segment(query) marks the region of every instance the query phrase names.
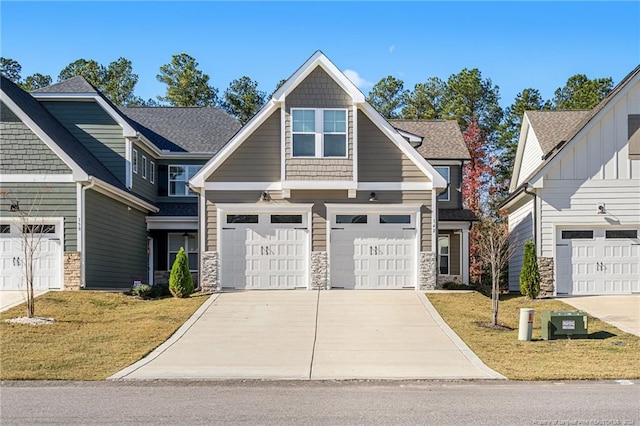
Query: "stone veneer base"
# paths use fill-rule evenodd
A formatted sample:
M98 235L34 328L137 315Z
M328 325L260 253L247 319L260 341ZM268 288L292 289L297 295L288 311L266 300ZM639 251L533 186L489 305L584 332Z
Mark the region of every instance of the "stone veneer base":
M311 289L317 290L320 289L327 289L328 258L326 251L315 251L311 253Z
M219 256L219 252L215 251L203 251L201 254L201 260L202 264L200 282L200 288L203 293L212 293L216 291L220 288L219 272L220 268Z
M540 276L540 297L549 296L553 296L554 292L554 259L550 257L538 257L537 259L539 272Z
M65 252L64 255L63 265L64 271L64 282L63 289L73 291L80 290L81 284L81 259L80 252Z
M428 290L437 288L436 273L436 257L435 253L431 252L420 252L419 279L419 288L422 290Z

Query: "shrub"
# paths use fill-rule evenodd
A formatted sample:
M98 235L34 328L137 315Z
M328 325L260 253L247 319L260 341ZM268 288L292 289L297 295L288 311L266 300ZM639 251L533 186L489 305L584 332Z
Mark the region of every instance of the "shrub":
M473 290L476 288L473 286L471 286L463 284L458 283L453 281L450 281L443 284L443 289L450 290Z
M521 294L531 299L533 299L537 297L540 291L540 278L535 250L535 246L532 240L525 242L524 251L523 265L520 273L520 277L519 281Z
M152 293L151 297L156 298L160 298L164 297L169 296L172 294L169 290L169 284L167 283L155 283L152 287Z
M188 260L183 247L181 247L172 266L169 281L169 290L173 296L182 298L187 297L194 292L194 286L192 277L189 269Z
M146 284L140 284L133 286L131 293L134 296L141 297L139 298L147 299L153 297L152 294L153 290L151 286Z

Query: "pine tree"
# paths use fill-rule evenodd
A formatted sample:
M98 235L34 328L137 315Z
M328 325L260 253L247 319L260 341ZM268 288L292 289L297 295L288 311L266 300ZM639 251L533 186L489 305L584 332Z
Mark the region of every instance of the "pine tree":
M525 242L523 264L520 274L520 293L531 299L533 299L537 297L540 291L540 278L535 250L535 246L532 240Z
M181 247L172 266L169 281L169 290L173 296L182 298L187 297L194 292L194 286L192 277L189 269L188 260L183 247Z

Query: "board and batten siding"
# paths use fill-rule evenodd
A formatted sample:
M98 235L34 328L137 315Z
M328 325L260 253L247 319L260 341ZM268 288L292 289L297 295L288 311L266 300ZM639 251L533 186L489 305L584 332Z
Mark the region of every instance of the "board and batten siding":
M281 110L278 109L269 117L229 156L224 163L207 178L207 182L280 182L281 172Z
M533 128L529 125L524 147L524 151L518 177L517 187L524 183L529 176L542 162L543 151L537 137L534 132Z
M151 202L155 201L158 192L157 188L158 180L158 168L157 161L150 152L141 147L139 144L135 144L133 148L137 150L138 154L138 173L132 173L132 183L131 192ZM146 179L143 176L142 169L143 165L142 156L146 157L147 164ZM151 162L154 163L155 172L154 183L151 183Z
M0 173L5 174L66 174L71 173L71 169L23 122L3 103L0 103Z
M358 110L358 181L363 182L429 182L428 177L363 113Z
M285 179L290 180L353 180L353 114L352 109L353 101L350 95L342 89L339 84L319 65L297 86L285 98L285 157L286 161L285 174ZM291 113L291 108L334 108L347 109L347 158L292 158Z
M77 216L76 183L68 183L33 184L25 183L10 183L2 182L0 186L0 190L9 194L0 197L0 223L4 217L10 218L19 217L16 213L10 211L10 204L18 199L21 211L29 211L29 217L64 217L64 252L77 251Z
M121 127L96 102L78 101L40 101L53 116L101 162L107 167L122 184L126 184L126 144Z
M528 195L526 199L518 203L509 213L508 224L510 243L514 249L513 254L509 261L508 269L509 273L509 291L519 291L519 277L523 262L524 244L529 240L533 240L533 210L534 200Z
M86 288L114 288L123 289L130 288L135 280L147 281L147 237L145 213L133 208L129 210L127 205L119 202L93 190L87 190L85 202L85 260Z
M542 256L552 257L554 253L554 228L559 225L623 226L640 224L640 160L629 160L628 125L628 114L640 114L640 82L637 82L628 92L606 107L601 118L591 123L579 134L579 138L565 148L558 160L544 177L543 187L537 190L540 200ZM597 204L605 204L606 214L597 214Z
M357 191L356 198L348 199L346 191L332 190L316 190L312 191L292 190L290 199L283 199L280 191L270 191L271 201L259 203L264 206L264 212L269 212L269 205L313 204L312 213L312 251L327 251L327 216L325 203L360 204L369 204L370 191ZM422 228L421 245L421 251L432 251L432 213L430 208L431 202L431 191L376 191L377 203L381 205L398 204L423 204L421 211L422 215L421 230ZM217 251L217 212L216 203L255 203L260 199L261 191L244 191L240 192L228 191L207 191L206 196L206 246L208 251Z

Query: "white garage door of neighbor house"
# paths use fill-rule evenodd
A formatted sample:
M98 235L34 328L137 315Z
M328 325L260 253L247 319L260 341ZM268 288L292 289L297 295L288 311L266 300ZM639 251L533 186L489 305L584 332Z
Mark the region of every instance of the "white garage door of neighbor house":
M622 228L602 228L562 229L558 230L556 256L558 265L557 272L557 294L586 295L609 294L626 294L640 292L640 243L638 227Z
M330 239L330 286L334 288L377 289L415 288L416 270L416 242L417 234L414 214L364 214L333 215Z
M221 286L239 289L290 289L307 286L308 276L308 253L309 235L307 214L223 214L221 229Z
M23 245L27 240L27 247L36 248L33 256L34 262L34 289L39 290L62 288L61 277L62 250L60 238L61 226L55 223L46 223L34 225L24 225L20 223L1 223L0 228L0 290L26 290L26 269L25 254L23 250ZM24 230L25 234L21 234Z

